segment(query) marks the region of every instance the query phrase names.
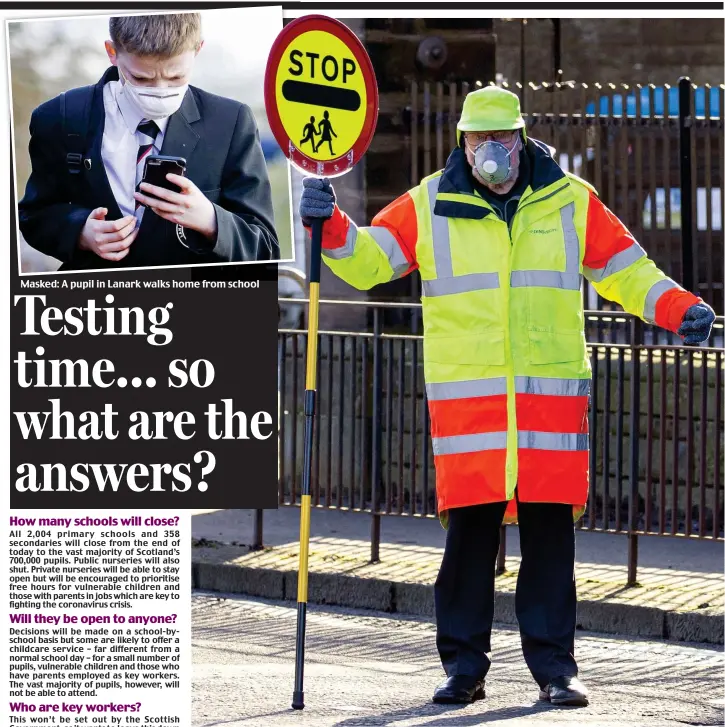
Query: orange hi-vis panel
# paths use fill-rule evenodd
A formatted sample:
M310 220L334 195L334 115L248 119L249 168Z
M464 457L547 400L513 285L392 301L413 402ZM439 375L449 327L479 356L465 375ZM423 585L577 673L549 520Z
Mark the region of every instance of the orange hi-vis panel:
M646 320L676 331L687 307L699 301L658 270L619 220L600 202L590 185L558 168L544 145L530 139L526 146L533 174L509 226L473 188L463 150L452 152L445 169L426 178L376 216L371 227L357 227L337 207L323 237L323 259L336 274L361 290L400 277L417 268L421 274L424 329L424 369L430 414L439 513L452 508L508 500L507 521L515 520L515 489L520 501L570 503L577 518L587 503L589 458L588 411L591 370L584 334L582 276L586 276L600 293Z

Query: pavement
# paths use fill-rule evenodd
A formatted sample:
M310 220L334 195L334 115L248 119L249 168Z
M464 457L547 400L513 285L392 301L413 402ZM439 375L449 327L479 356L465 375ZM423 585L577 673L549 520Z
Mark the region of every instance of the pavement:
M577 531L577 554L578 628L610 633L722 645L725 605L723 542L672 537L639 537L638 584L627 588L627 538L623 535ZM345 511L313 509L311 520L309 602L358 608L433 618L433 585L442 556L445 532L436 520L420 518L382 517L380 562L370 563L370 515ZM293 508L264 511L264 550L252 551L254 510L192 510L192 578L196 588L287 600L296 600L296 573L298 565L299 509ZM495 618L498 623L515 624L514 593L520 558L517 527L507 528L506 573L497 577Z
M308 613L305 670L305 710L293 711L290 707L293 688L296 609L292 603L197 592L192 596L193 650L192 726L199 727L471 727L481 724L607 727L666 727L723 724L723 656L718 647L616 637L587 632L581 632L576 643L580 675L590 691L589 708L557 708L538 700L538 691L525 666L516 629L507 626L495 627L492 640L493 664L486 681L487 698L465 707L434 706L429 699L443 675L435 650L435 626L419 618L324 606L311 607Z

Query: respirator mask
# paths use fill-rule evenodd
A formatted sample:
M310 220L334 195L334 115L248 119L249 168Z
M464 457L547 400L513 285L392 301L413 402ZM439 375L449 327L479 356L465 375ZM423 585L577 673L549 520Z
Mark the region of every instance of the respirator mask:
M518 135L510 151L502 142L492 141L485 141L477 145L473 150L475 167L482 179L487 183L493 185L502 184L509 180L513 172L511 161L511 154L519 148L520 136Z
M188 88L188 84L163 88L133 86L118 69L125 82L122 87L122 93L127 97L129 101L146 120L157 120L165 118L178 111Z

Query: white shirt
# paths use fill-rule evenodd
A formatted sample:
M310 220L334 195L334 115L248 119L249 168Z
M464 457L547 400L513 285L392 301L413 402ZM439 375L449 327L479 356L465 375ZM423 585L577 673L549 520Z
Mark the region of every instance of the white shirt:
M105 123L102 141L101 157L115 199L123 216L135 214L136 202L133 196L136 187L137 157L139 146L139 139L136 133L138 126L144 119L130 103L125 95L121 92L122 86L119 81L110 81L104 85L103 96L105 115ZM154 142L153 153L159 153L168 123L169 116L155 121L160 130Z

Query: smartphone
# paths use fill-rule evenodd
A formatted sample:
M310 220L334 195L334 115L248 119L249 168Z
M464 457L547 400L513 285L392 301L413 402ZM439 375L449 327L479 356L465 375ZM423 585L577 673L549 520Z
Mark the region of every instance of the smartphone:
M143 176L141 181L176 192L180 191L179 187L166 179L167 173L173 173L181 176L185 176L186 170L186 162L185 158L173 156L157 155L150 155L145 159ZM139 186L139 191L149 196L153 196L146 192L142 191Z

